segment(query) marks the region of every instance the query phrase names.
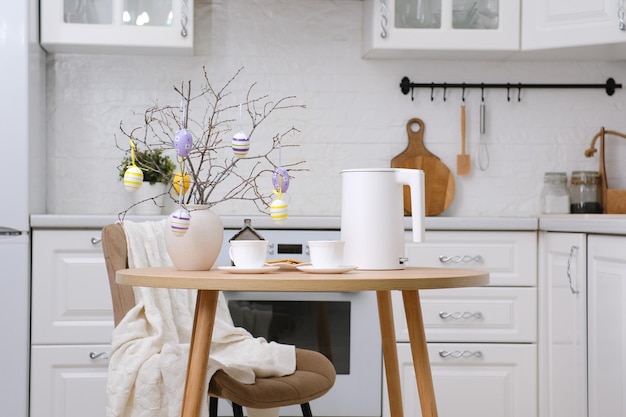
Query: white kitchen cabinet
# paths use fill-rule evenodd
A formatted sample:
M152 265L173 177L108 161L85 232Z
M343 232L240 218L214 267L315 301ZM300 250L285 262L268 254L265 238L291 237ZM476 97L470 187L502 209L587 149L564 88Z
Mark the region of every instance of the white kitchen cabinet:
M524 0L522 10L522 50L527 51L549 49L562 49L561 54L567 48L571 48L571 57L583 59L598 58L617 59L616 54L623 54L626 50L626 31L621 28L619 19L620 9L623 17L624 0L611 1L601 0L572 1L566 0ZM592 47L585 49L578 49L584 46Z
M490 285L483 287L419 291L439 414L448 417L465 417L471 409L471 415L493 417L537 417L537 235L535 231L426 231L424 243L406 243L406 252L409 266L479 269L490 271ZM406 417L420 417L419 397L416 387L401 292L392 291L392 303L402 385L404 413ZM383 417L390 417L386 385L383 391Z
M438 415L448 417L478 416L483 417L525 417L536 416L536 374L536 352L535 345L521 344L475 344L453 343L447 344L429 343L428 348L434 387L437 403ZM398 356L405 417L422 417L410 348L407 343L398 343ZM383 417L389 417L387 401L383 413ZM405 393L416 393L409 396Z
M520 0L421 0L417 1L399 0L368 0L363 3L364 10L363 57L368 58L402 58L427 57L448 56L482 58L486 56L506 56L520 49Z
M32 299L32 325L31 344L104 343L109 341L113 327L112 304L105 263L100 242L100 230L35 230L33 234Z
M33 346L31 354L31 394L30 417L106 417L106 393L108 358L105 353L109 350L109 345L71 345L59 346Z
M626 340L626 236L589 235L588 240L588 359L589 385L589 417L626 417L626 411Z
M32 233L32 295L30 417L64 417L105 416L107 358L113 327L113 313L107 273L100 242L100 230L36 230Z
M40 42L43 48L52 53L106 53L121 54L128 53L144 55L160 54L167 55L191 55L193 51L193 0L159 0L147 2L139 0L106 0L102 1L78 0L41 0L40 5L40 21L41 35Z
M540 417L587 417L587 236L582 233L563 233L541 232L539 243L539 316L538 327L540 344L538 353L539 375L539 391Z

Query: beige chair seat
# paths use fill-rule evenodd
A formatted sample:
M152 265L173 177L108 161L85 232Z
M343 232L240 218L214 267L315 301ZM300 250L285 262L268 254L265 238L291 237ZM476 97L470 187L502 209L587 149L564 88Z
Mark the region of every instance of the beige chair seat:
M257 378L254 384L244 384L232 378L223 371L218 371L212 378L209 384L208 395L210 396L209 413L211 417L217 417L217 399L222 398L232 402L235 417L243 417L242 406L263 409L295 405L301 405L304 417L312 417L309 402L324 395L334 385L336 373L333 365L322 353L310 350L296 348L296 370L293 374L281 377ZM123 226L116 223L104 227L102 231L102 244L108 273L114 312L114 321L116 326L135 303L132 287L117 284L115 277L116 270L128 268L127 245Z

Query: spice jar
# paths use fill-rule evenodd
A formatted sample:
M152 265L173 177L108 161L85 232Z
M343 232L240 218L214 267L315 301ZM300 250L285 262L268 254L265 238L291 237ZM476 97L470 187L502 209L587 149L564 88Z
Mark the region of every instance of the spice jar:
M571 213L603 213L600 195L600 176L598 171L574 171L571 178L570 193L570 209Z
M567 175L563 172L549 172L544 174L544 185L542 191L542 201L543 213L570 213L570 200L569 191L567 185Z

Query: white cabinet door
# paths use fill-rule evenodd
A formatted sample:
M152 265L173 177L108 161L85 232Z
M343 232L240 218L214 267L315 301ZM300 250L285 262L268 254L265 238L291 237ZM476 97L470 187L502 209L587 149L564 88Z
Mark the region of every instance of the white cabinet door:
M588 240L588 303L589 315L588 319L589 357L589 417L626 417L626 411L626 340L626 236L589 235Z
M31 344L109 343L113 327L113 319L112 304L107 272L100 242L100 230L37 230L33 231L32 302L32 321Z
M620 29L620 24L618 16L618 8L623 6L623 0L575 0L524 0L522 10L522 50L552 49L557 48L602 45L626 42L626 31Z
M428 348L439 415L443 417L466 417L470 416L491 417L537 417L536 370L536 346L531 344L429 344ZM405 417L422 417L409 344L399 342L398 350L401 384L403 396L403 408ZM383 417L390 416L386 383L383 392L384 403L383 410Z
M539 319L538 323L539 339L539 393L540 415L544 417L587 417L587 301L586 268L587 251L585 234L577 233L541 233L539 244L540 264L539 291Z
M69 0L41 0L40 7L41 46L49 52L72 53L97 53L184 54L193 54L193 0L168 0L146 2L134 0L107 0L101 1Z
M537 288L489 287L487 288L473 288L430 290L419 291L426 335L428 342L478 342L535 343L537 339ZM408 342L409 338L401 292L392 291L394 322L397 342Z
M31 364L31 384L30 417L104 417L106 413L106 390L108 359L106 354L91 358L111 349L108 345L92 345L88 346L36 346L32 347Z
M363 3L364 11L363 56L367 58L403 58L416 57L481 58L497 56L506 56L519 50L520 0L423 0L419 1L395 0L368 0Z

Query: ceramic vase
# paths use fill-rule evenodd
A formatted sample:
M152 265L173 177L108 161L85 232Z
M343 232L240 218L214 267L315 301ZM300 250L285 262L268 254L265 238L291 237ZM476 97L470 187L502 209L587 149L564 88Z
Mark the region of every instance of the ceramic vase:
M148 182L144 182L141 187L131 194L133 203L134 204L138 204L131 209L131 214L136 215L161 215L164 202L164 197L166 193L166 185L162 183L157 183L151 184Z
M186 207L190 215L189 229L182 235L174 233L171 229L171 217L168 221L168 229L165 233L165 242L168 253L175 267L179 270L208 270L212 268L219 254L222 245L224 230L220 217L206 206L196 205L187 205Z

